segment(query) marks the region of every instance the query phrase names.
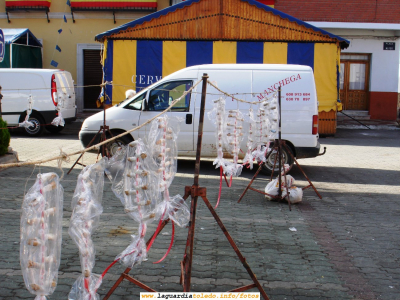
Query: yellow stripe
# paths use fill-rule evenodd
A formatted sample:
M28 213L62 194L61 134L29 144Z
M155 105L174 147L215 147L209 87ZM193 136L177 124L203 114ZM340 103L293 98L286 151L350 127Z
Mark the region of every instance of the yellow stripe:
M319 105L319 111L325 111L336 110L337 106L337 74L336 70L338 53L338 48L336 44L326 43L315 43L314 50L314 73L316 85L317 94Z
M264 43L264 48L263 63L266 64L287 64L287 47L288 47L287 43L281 43L268 42Z
M237 44L238 43L234 42L215 41L213 44L213 64L234 64L236 63L237 53Z
M103 51L102 64L103 68L105 66L105 62L107 55L107 49L108 41L107 38L104 42L103 47Z
M174 72L186 67L186 41L163 41L163 47L162 76L164 77Z
M114 45L113 52L114 50L113 65L113 97L112 95L113 105L114 105L120 102L125 99L125 91L129 89L136 89L136 79L134 75L136 75L137 42L138 41L126 40L114 40Z

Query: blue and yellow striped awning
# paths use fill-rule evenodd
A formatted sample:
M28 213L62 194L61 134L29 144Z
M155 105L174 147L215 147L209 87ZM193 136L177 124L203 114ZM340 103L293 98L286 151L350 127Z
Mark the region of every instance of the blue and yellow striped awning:
M125 98L125 90L131 88L139 91L164 77L176 71L189 66L204 64L242 63L279 64L293 64L306 65L313 68L315 76L320 111L329 111L337 108L338 89L337 75L340 55L338 46L334 43L285 43L263 42L245 42L239 41L235 42L217 41L169 41L147 40L105 40L105 59L104 63L105 81L113 81L113 86L108 86L106 91L113 104L118 103Z

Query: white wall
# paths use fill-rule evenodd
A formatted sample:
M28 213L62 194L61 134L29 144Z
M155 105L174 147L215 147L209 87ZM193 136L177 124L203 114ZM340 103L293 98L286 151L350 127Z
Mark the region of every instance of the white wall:
M400 54L399 50L400 44L400 39L394 40L381 38L381 39L371 37L357 38L348 38L344 35L341 37L348 39L350 42L350 46L341 52L344 53L368 53L372 54L371 59L370 82L370 91L383 92L400 92L400 72L399 74L400 60L399 58ZM383 42L396 42L395 50L383 50Z

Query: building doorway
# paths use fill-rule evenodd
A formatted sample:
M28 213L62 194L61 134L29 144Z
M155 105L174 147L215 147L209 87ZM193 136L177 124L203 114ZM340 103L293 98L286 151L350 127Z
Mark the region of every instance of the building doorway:
M78 112L89 111L96 111L101 109L96 107L96 101L100 93L100 86L102 82L102 71L101 58L102 44L83 44L77 43L77 86L76 91ZM93 85L93 87L85 87L89 85Z
M368 110L369 94L369 81L370 59L370 54L360 54L344 53L341 54L340 73L340 97L344 110Z
M85 49L83 51L84 64L83 69L83 83L84 87L83 89L84 109L97 109L96 101L100 94L101 90L100 86L102 82L102 68L100 60L101 60L101 50Z

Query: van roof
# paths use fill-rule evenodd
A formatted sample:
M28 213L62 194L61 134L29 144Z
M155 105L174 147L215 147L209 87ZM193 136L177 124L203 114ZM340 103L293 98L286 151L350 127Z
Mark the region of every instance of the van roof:
M206 64L204 65L200 65L189 67L187 69L210 70L220 69L253 70L264 70L269 69L267 70L286 71L312 71L311 67L303 65L281 64Z
M59 72L63 72L66 70L56 69L47 69L29 68L2 68L1 70L0 68L0 72L11 72L30 73L44 73L42 74L51 73Z

